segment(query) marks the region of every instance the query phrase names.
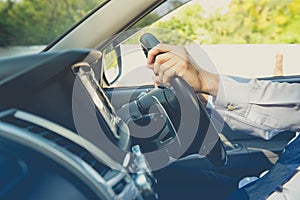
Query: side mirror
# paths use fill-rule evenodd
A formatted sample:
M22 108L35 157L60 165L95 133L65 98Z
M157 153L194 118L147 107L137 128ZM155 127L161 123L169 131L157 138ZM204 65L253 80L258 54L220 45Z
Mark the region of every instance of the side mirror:
M122 72L122 66L121 51L120 46L118 46L114 48L109 48L105 49L104 56L104 61L103 66L105 67L104 70L104 74L107 81L110 85L115 83L121 76Z

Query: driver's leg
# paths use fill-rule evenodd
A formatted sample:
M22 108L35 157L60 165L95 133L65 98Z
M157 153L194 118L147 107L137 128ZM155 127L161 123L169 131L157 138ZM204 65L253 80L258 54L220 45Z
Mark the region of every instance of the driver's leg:
M172 199L205 199L203 200L225 199L229 194L237 189L239 179L237 178L227 176L209 171L199 169L199 170L186 169L180 168L173 165L155 172L155 175L158 181L157 185L156 190L159 196L159 200Z

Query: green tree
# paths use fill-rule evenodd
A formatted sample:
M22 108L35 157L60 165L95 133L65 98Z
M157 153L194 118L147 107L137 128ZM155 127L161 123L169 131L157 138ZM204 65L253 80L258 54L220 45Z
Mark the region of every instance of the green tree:
M171 34L162 36L167 43L186 43L195 42L205 44L225 44L236 43L240 44L247 43L300 43L300 1L298 0L285 1L273 0L253 0L249 1L241 0L232 0L229 5L228 12L221 14L218 10L214 13L210 14L203 10L200 5L187 6L168 20L155 23L150 27L172 30L171 32L176 32L178 36L176 37Z
M9 0L4 1L0 1L0 46L13 45L36 45L47 44L58 36L82 17L99 3L99 0L88 0L84 1L80 0L23 0L19 1Z

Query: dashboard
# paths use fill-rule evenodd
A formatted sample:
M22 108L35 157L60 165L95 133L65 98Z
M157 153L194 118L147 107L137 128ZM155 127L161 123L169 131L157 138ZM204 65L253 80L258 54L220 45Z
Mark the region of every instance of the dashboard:
M152 186L153 182L148 172L140 168L136 161L141 154L137 151L126 157L126 152L131 152L128 128L116 114L106 95L96 80L90 65L98 63L101 53L85 49L37 54L12 58L0 59L0 92L6 96L0 99L0 163L6 163L1 166L0 199L30 199L34 198L45 199L157 199ZM93 127L85 126L84 133L92 133L98 136L96 140L78 132L78 122L90 121L87 117L90 113L86 114L87 109L94 113L101 131L93 131ZM102 145L109 141L113 142L112 147L122 149L122 159L127 158L129 166L137 168L139 173L132 173L121 163L115 161L113 153L109 153ZM139 182L142 175L144 182Z

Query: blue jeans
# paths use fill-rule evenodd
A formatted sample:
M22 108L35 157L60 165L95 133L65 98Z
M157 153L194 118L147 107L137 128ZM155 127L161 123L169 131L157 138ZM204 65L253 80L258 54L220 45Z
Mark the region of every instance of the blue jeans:
M209 200L213 200L226 199L233 191L237 190L238 186L239 179L234 177L227 176L217 173L210 171L198 169L197 171L193 170L184 170L181 168L172 165L158 171L154 172L154 174L157 179L156 191L159 196L158 200L170 200L168 199L177 200L190 200L194 199Z

